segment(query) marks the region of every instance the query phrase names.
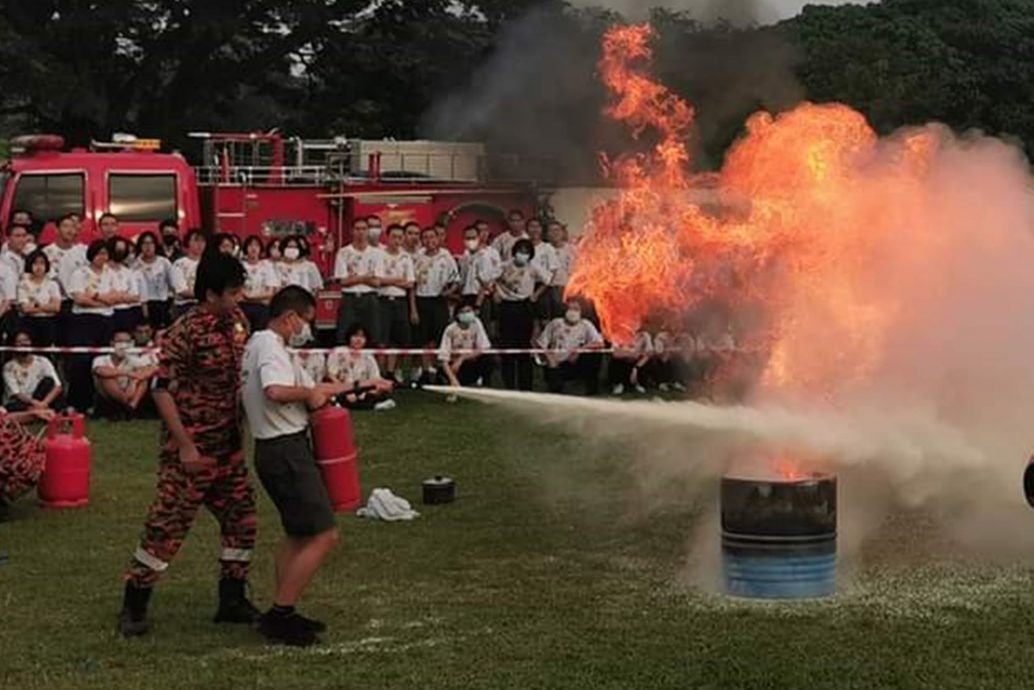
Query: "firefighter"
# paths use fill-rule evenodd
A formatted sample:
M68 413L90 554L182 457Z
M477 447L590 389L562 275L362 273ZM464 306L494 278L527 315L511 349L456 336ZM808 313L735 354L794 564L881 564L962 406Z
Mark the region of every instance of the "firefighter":
M150 508L142 540L127 569L123 606L118 620L123 636L143 635L149 628L147 609L153 586L168 567L187 534L199 508L203 505L219 520L222 538L219 604L214 622L253 623L259 613L244 594L256 529L255 500L244 462L239 373L248 332L246 319L238 307L246 274L238 259L214 252L200 262L195 283L196 306L188 311L164 334L153 396L163 424L156 496Z
M45 457L43 446L38 437L26 430L23 424L37 420L48 421L54 417L55 412L46 408L36 408L22 412L10 412L0 407L0 522L8 517L9 505L36 486L44 467Z

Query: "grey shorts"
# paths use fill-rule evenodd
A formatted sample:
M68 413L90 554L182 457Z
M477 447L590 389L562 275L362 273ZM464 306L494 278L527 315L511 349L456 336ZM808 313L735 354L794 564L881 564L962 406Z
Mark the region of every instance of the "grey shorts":
M327 491L313 455L307 431L295 434L255 441L255 469L261 483L280 513L282 525L287 535L299 537L313 536L331 529L335 524L335 517Z

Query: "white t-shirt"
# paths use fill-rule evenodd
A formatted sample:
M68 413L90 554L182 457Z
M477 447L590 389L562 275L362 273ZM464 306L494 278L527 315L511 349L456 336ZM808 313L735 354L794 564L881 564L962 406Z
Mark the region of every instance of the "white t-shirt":
M69 291L70 296L86 293L93 295L110 292L112 288L112 282L111 271L106 267L98 274L90 265L75 270L70 278ZM106 316L111 316L115 313L111 306L95 307L87 307L73 304L72 309L73 314L94 314Z
M300 402L286 403L277 403L267 399L265 389L273 385L311 387L315 385L308 373L293 360L282 338L271 330L264 330L254 334L249 341L244 352L241 375L243 405L254 439L270 439L301 432L308 428L309 416L305 404Z
M193 295L199 261L187 256L183 256L172 264L170 275L170 280L174 293L174 304L179 305L184 305L196 302ZM188 290L190 297L181 297L180 293Z
M594 325L589 321L583 318L577 324L571 324L561 317L552 320L541 333L537 341L538 347L561 353L559 361L566 361L570 355L570 351L586 347L591 344L599 344L603 342L601 335Z
M282 284L277 268L268 260L263 259L253 264L246 261L242 263L246 272L246 277L244 287L244 294L246 298L254 298L260 295L268 295L271 291L275 292Z
M559 268L559 258L555 249L552 245L547 242L542 242L534 246L534 255L531 261L531 265L535 267L540 277L539 282L547 285L551 285L555 275Z
M297 364L308 373L314 382L318 383L323 382L326 378L326 356L322 353L310 350L301 349L293 351L293 357Z
M417 297L440 297L449 286L459 282L459 270L456 262L448 250L441 248L433 255L422 253L417 255L415 261L415 275L416 285L415 289Z
M17 294L18 306L24 309L30 306L40 307L56 300L60 303L61 297L60 289L56 281L48 277L38 283L31 279L28 274L24 274L18 285ZM51 314L31 314L30 318L44 318L56 316Z
M371 245L361 251L350 245L341 248L337 253L335 261L334 278L341 280L358 276L367 276L372 275L379 278L384 276L384 251ZM357 294L364 294L374 291L373 287L363 284L342 288L342 293Z
M559 248L554 248L557 259L557 269L554 274L551 284L552 286L565 287L569 281L573 270L576 258L576 251L574 245L567 243Z
M506 231L493 239L491 246L504 260L509 260L512 256L512 250L517 241L524 239L528 239L527 233L523 231L518 236L514 236L510 231Z
M413 261L410 255L402 250L395 254L385 251L382 261L383 265L383 278L402 279L411 283L415 283L415 273ZM408 293L405 288L394 286L383 286L377 291L381 296L390 297L404 297Z
M60 386L60 381L53 363L45 357L33 355L27 365L23 365L18 359L12 359L3 366L3 375L5 391L5 399L9 401L13 399L16 394L32 395L36 388L44 378L50 377Z
M482 247L477 252L465 255L463 260L464 266L462 295L476 295L493 284L499 278L502 268L502 264L499 253L491 247Z
M380 378L381 374L377 363L372 354L364 352L357 353L346 347L335 348L328 356L326 365L328 378L334 381L354 386L363 382Z
M25 271L25 257L11 250L5 245L2 251L0 251L0 262L5 263L19 278Z
M140 356L130 355L117 360L110 353L93 358L91 369L95 376L98 369L103 368L113 368L125 374L118 376L116 380L119 388L124 391L129 389L133 381L129 376L135 372L155 366L157 361L149 354Z
M57 280L64 298L68 298L68 287L73 273L76 269L88 266L89 263L86 256L87 246L80 244L75 244L65 250L56 244L51 244L42 249L50 262L51 267L50 276Z
M172 281L171 277L172 265L166 257L158 256L150 263L138 259L133 266L139 275L141 286L141 296L144 301L156 301L163 302L168 300L171 294Z
M475 317L475 321L466 328L461 327L458 323L454 321L448 325L443 333L438 354L439 362L449 362L452 358L452 353L457 351L486 350L491 349L491 343L481 320Z
M520 268L511 261L503 264L496 286L499 296L504 301L523 301L531 298L536 284L546 282L546 276L542 275L532 262Z
M276 265L280 286L299 286L314 294L323 288L323 280L318 268L313 262L306 260L300 260L295 262L282 261Z
M116 291L126 293L137 298L141 298L141 279L139 274L136 270L114 263L107 269L111 274L112 289ZM126 310L139 306L139 303L122 303L115 306L115 310Z
M17 287L19 279L6 263L0 262L0 299L7 301L14 302L17 297Z

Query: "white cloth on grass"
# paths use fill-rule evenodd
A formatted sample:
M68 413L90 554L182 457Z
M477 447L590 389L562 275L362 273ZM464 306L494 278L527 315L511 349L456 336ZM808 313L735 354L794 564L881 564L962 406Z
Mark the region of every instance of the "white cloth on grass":
M394 494L389 488L375 488L371 493L366 506L358 509L357 516L386 521L410 521L420 516L419 512L415 511L407 500Z

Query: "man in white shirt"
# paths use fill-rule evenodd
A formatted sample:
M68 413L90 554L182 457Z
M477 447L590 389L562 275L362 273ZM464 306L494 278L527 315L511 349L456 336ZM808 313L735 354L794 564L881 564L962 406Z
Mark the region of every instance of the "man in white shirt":
M499 255L505 259L511 256L513 247L516 242L521 239L527 239L526 224L523 212L516 210L511 210L508 215L508 230L495 238L492 242L492 248L496 250Z
M342 294L341 305L338 316L336 340L340 344L344 343L346 331L355 323L361 323L368 331L373 342L380 342L380 310L377 292L383 277L383 251L371 245L368 234L369 228L366 220L359 220L354 223L351 244L342 247L336 254L334 278L340 282Z
M114 334L111 345L114 352L94 358L91 368L95 381L95 388L99 396L96 407L99 413L106 413L117 419L131 418L137 412L149 390L151 381L158 371L157 362L149 355L138 356L131 353L134 343L133 337L128 331L120 330Z
M332 397L346 391L346 385L314 384L310 376L292 358L286 346L300 347L311 338L311 321L315 315L315 298L299 286L288 286L277 293L271 300L269 328L253 335L246 348L242 366L242 401L255 444L255 468L263 487L278 509L286 536L275 557L276 589L272 607L259 620L257 628L270 642L301 646L310 646L325 629L324 623L304 617L295 611L295 606L312 577L339 540L333 510L324 484L313 455L309 437L309 411L324 407Z
M473 305L480 319L489 331L493 329L494 302L492 298L495 291L495 284L501 275L502 261L497 251L485 243L484 237L474 225L464 231L465 254L463 258L462 291L464 301Z
M477 317L472 306L466 303L458 308L453 322L443 332L438 353L438 358L444 369L450 384L454 386L471 386L479 381L483 384L488 384L493 368L493 357L481 353L491 348L491 343L483 325Z
M563 393L566 381L577 380L583 382L587 395L596 395L599 390L600 355L573 351L602 349L604 344L602 337L594 325L582 316L582 304L577 300L568 300L564 317L551 320L537 340L538 347L547 350L545 376L548 388L553 393Z
M549 297L552 318L563 316L563 295L574 268L576 257L575 247L569 240L567 228L560 222L553 220L548 223L547 238L557 258L557 266L550 284Z
M410 222L405 225L405 239L403 249L415 262L422 251L421 240L423 235L423 231L418 223L414 222Z
M417 333L414 342L420 347L435 348L449 324L449 310L448 299L458 291L460 278L457 263L448 250L441 246L436 228L430 227L423 231L424 251L419 254L416 260L416 285L414 289L417 315ZM424 355L420 380L425 383L433 383L437 375L433 355Z
M71 326L72 301L69 291L70 282L75 271L88 265L86 255L87 247L79 242L80 224L75 214L67 214L57 219L57 237L54 243L46 246L43 250L51 263L51 277L56 280L61 290L62 302L58 325L58 344L67 345Z
M173 263L170 278L174 293L174 300L173 321L184 313L197 302L194 290L198 267L206 246L206 239L201 230L191 230L186 237L187 254Z
M52 362L45 357L25 352L18 354L3 366L3 376L5 392L5 400L4 407L11 412L15 412L58 407L62 389L60 379ZM24 331L15 332L13 343L15 347L31 348L33 344L30 333Z
M25 261L26 249L31 237L27 228L19 225L12 225L9 231L7 243L0 252L0 260L12 270L19 280L25 271Z
M418 319L413 291L415 280L415 271L412 257L402 249L406 233L401 225L392 225L388 227L387 244L383 257L383 275L379 289L381 338L375 345L399 348L412 345L412 324ZM399 360L397 355L389 355L387 359L386 376L402 384L401 373L395 370Z

